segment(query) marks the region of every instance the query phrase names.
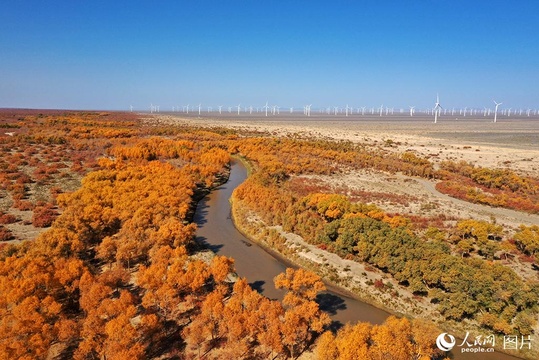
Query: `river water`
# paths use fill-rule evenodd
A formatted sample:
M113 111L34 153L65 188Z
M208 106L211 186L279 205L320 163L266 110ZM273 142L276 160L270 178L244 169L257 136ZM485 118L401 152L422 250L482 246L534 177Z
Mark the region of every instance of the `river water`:
M273 284L273 278L293 265L287 263L285 259L272 255L242 235L235 227L231 218L231 212L229 200L234 189L247 178L247 171L241 162L233 160L229 180L224 184L213 190L210 194L200 201L197 207L194 220L198 227L197 234L197 241L201 242L217 254L235 258L235 270L239 276L247 278L251 286L269 298L281 300L284 295L284 291L276 289ZM328 312L333 320L332 326L338 327L347 322L355 323L360 321L381 324L390 314L371 305L347 296L335 288L329 286L327 291L319 295L318 301L322 309ZM455 352L451 354L453 359L474 360L515 360L518 358L500 353L464 354Z

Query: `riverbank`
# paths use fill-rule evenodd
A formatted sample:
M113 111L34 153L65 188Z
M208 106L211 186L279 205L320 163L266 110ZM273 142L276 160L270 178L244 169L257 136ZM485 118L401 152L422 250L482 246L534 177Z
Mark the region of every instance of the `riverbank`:
M471 334L485 334L486 330L471 322L451 322L444 320L428 297L420 297L416 296L400 285L388 275L368 265L345 259L308 243L298 235L286 232L279 226L270 226L264 223L256 213L246 207L239 199L232 195L231 199L232 219L237 229L252 241L259 245L275 256L296 266L306 268L320 275L333 291L341 291L348 296L393 314L410 318L421 318L433 321L440 328L463 339L468 331ZM525 354L521 351L512 355L525 356L530 359L536 359L535 354ZM503 344L503 337L497 337L497 345ZM497 353L502 358L506 359L505 355ZM503 350L498 346L497 351ZM497 359L489 356L488 358Z
M286 232L279 226L270 226L264 223L260 217L243 205L241 201L232 197L231 201L232 209L232 218L235 226L242 234L271 253L296 267L302 267L310 270L322 277L327 284L358 300L375 306L391 314L402 316L410 316L429 315L422 317L431 319L434 314L433 306L429 306L423 300L420 305L412 302L413 294L397 290L397 284L387 275L367 265L350 260L342 259L338 255L321 249L307 242L298 235ZM384 284L376 286L380 281Z

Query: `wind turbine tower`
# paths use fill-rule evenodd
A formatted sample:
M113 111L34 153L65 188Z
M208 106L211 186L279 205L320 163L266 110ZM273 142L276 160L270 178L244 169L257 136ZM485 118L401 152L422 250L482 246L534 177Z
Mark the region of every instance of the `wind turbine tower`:
M433 111L434 109L435 120L434 118L434 123L437 123L437 120L440 113L440 111L442 108L440 105L439 98L438 94L437 97L435 105Z
M414 113L415 106L410 106L410 117L413 117L413 113Z
M497 119L497 115L498 107L503 103L499 102L501 103L497 103L496 101L494 101L495 105L494 118L494 123L496 123Z

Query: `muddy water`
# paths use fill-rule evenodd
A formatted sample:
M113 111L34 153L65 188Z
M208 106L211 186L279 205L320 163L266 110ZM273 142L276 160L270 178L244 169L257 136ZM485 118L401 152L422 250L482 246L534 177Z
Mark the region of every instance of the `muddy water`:
M252 287L271 299L282 299L284 292L276 289L273 284L273 278L292 265L282 258L271 254L239 233L232 222L229 200L233 190L247 178L246 168L239 161L233 161L230 177L228 182L217 188L199 202L194 219L198 226L197 235L197 240L203 243L217 254L234 258L236 270L239 276L247 278ZM322 308L330 314L333 321L333 326L337 327L347 322L354 323L360 321L380 324L389 316L387 312L345 295L337 289L328 286L328 291L319 295L318 300ZM498 353L490 354L465 354L455 353L453 359L475 360L487 359L492 360L514 360L518 358Z

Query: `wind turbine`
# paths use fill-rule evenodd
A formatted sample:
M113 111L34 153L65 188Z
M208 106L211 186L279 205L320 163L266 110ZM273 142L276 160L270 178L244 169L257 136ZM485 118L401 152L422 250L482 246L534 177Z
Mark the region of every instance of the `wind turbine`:
M439 98L438 94L437 97L434 109L433 108L435 117L434 122L435 123L437 123L437 119L439 115L439 113L442 108L440 105Z
M268 107L268 103L267 101L264 107L263 107L265 110L265 115L267 118L268 114L268 110L269 106Z
M199 104L198 107L198 114L200 117L201 113L201 104Z
M130 112L133 112L133 107L134 106L130 105ZM528 114L528 116L529 116L529 115Z
M380 112L379 115L381 118L383 111L383 103L380 108Z
M361 106L361 111L362 109L361 113L362 117L364 115L366 107L364 105L362 108Z
M237 111L238 115L240 115L241 105L242 104L238 104L237 107Z
M220 105L222 106L218 106L219 110L219 114L222 114L222 107L224 106Z
M495 105L494 119L494 123L496 123L497 119L497 115L498 107L503 103L499 102L501 103L497 103L496 101L494 101Z
M414 112L415 106L409 106L410 108L410 117L412 117Z

